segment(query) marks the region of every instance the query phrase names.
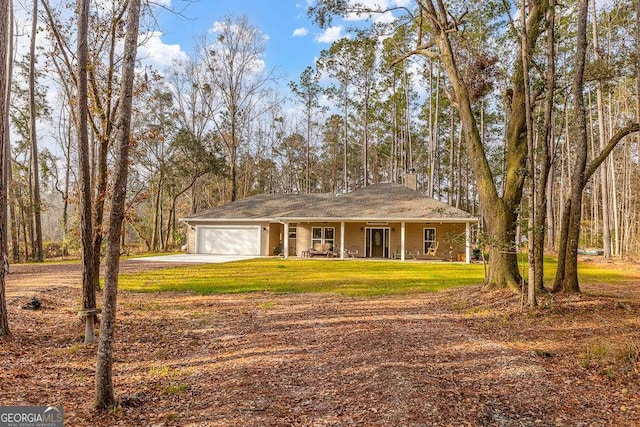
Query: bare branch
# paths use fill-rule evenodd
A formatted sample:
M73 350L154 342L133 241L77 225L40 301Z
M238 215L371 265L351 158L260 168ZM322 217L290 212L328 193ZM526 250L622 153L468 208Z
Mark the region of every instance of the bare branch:
M408 58L414 55L423 55L433 59L440 59L440 54L428 49L436 45L434 41L429 41L419 46L414 50L407 52L399 57L395 59L391 62L390 67L394 66Z
M619 130L609 141L607 145L598 156L593 159L587 166L584 176L584 184L586 184L590 178L604 161L620 141L626 136L633 133L640 132L640 123L634 123L624 128Z

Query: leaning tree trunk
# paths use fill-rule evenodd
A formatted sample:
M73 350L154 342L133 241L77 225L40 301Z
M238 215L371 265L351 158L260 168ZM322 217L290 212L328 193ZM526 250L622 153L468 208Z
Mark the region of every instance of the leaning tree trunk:
M4 166L5 158L4 160L5 153L4 146L7 142L8 131L7 122L8 106L6 103L5 91L7 90L8 72L8 66L10 59L7 55L8 47L9 5L8 0L0 0L0 92L1 96L0 107L0 164ZM6 245L7 232L6 234L7 196L6 175L0 172L0 226L2 229L0 231L0 338L10 334L7 311L5 288L5 263L7 258Z
M106 264L103 307L104 313L100 328L100 333L95 376L95 407L103 409L112 408L115 404L112 376L114 336L115 328L120 247L120 235L125 215L125 204L127 188L133 86L139 26L140 6L140 0L129 0L123 62L122 80L120 94L120 109L117 124L117 157L113 197L111 201L108 231L106 237L107 246L106 253Z

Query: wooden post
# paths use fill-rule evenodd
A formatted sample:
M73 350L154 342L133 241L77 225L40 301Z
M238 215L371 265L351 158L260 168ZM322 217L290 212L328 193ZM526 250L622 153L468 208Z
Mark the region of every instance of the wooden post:
M289 223L285 221L284 225L283 246L284 258L287 259L289 255Z
M405 257L406 235L406 223L401 221L401 261L405 261Z
M344 261L345 245L345 222L343 221L341 222L340 249L340 259Z
M465 239L466 241L466 263L470 263L471 261L471 229L470 224L468 221L466 224L465 236L466 235Z

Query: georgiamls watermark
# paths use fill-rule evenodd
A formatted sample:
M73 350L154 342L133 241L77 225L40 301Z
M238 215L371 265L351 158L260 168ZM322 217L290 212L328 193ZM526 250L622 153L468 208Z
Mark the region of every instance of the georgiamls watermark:
M63 427L64 419L63 406L0 406L0 427Z

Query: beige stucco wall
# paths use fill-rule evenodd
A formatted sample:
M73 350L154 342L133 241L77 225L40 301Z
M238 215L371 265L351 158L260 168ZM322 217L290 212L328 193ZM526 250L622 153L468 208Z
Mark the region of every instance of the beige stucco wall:
M417 259L426 259L459 260L458 253L462 257L466 254L465 236L466 224L454 224L422 223L406 223L405 249L417 248L420 253ZM357 257L365 257L366 234L365 229L369 227L390 229L389 246L389 255L401 247L401 222L390 222L386 225L369 225L365 222L358 223L345 223L345 249L355 248L359 251ZM312 227L335 227L335 248L340 249L340 223L329 222L325 223L317 222L313 223L297 223L297 256L301 256L302 252L308 250L311 246L311 237ZM438 250L435 256L429 256L424 254L423 228L436 228L436 240L439 244Z
M458 261L458 254L466 254L466 249L465 238L466 228L466 224L457 224L421 223L406 223L406 243L405 247L408 249L416 247L420 252L419 259L438 259ZM435 228L436 232L436 241L439 243L437 252L435 256L428 256L424 254L424 242L423 237L425 228Z

